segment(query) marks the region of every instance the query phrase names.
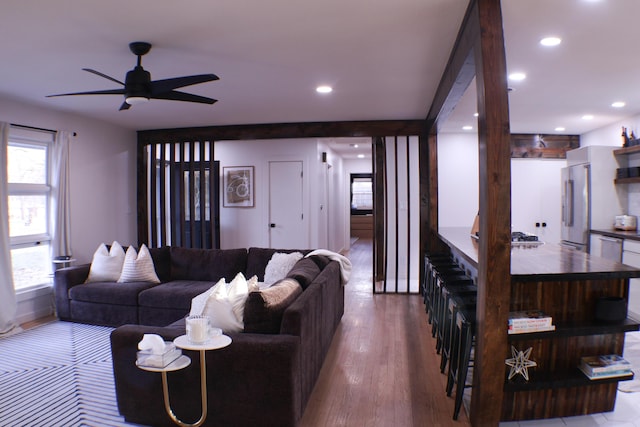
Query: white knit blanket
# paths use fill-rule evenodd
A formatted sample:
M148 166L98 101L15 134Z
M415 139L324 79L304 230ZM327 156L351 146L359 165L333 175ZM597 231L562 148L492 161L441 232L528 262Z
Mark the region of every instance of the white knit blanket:
M325 256L332 260L336 261L340 264L341 278L341 282L344 286L348 282L352 269L352 264L350 260L346 257L338 253L324 249L317 249L307 254L306 257L314 255L320 255Z

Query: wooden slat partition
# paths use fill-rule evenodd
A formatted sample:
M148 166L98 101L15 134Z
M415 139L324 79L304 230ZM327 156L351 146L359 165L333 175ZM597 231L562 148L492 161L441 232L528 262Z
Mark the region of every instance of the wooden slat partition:
M198 248L218 248L220 244L219 231L219 165L214 160L214 142L183 141L177 142L160 142L139 146L138 194L139 244L146 243L152 248L167 245ZM143 214L144 221L140 221Z
M384 156L384 163L380 166L384 172L373 175L381 178L376 184L376 201L382 200L383 208L376 209L376 218L384 217L384 232L380 258L384 264L384 273L380 278L382 285L377 287L374 283L374 292L387 293L419 293L419 278L412 278L412 271L419 272L419 264L418 243L412 244L412 231L414 227L411 222L411 212L414 208L419 209L418 193L417 188L411 186L412 173L417 176L418 172L414 166L419 146L417 136L390 136L379 141L379 147L380 153L375 152L379 159Z

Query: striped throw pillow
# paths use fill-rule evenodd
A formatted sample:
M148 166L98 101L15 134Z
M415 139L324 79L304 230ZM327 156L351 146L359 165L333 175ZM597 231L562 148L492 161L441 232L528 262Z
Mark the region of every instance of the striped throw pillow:
M127 249L121 274L118 280L119 283L128 282L144 282L161 283L156 273L152 258L148 248L144 243L140 249L139 253L131 246Z

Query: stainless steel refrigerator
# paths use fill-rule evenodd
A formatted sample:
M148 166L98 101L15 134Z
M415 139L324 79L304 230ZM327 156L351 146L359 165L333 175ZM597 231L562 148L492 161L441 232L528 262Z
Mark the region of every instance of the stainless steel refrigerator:
M589 239L590 221L590 164L580 164L561 169L562 190L561 231L561 245L568 246L583 251L587 251Z
M614 182L618 163L612 151L617 147L609 146L587 146L567 152L567 167L561 170L562 199L561 224L561 244L584 251L589 251L590 230L612 230L616 216L625 213L627 206L627 200L626 189L617 187Z

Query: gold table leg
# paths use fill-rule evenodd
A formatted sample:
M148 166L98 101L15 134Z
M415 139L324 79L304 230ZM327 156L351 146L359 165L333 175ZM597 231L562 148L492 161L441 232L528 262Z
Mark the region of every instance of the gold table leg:
M167 413L176 424L182 427L198 427L203 424L207 416L207 396L206 371L205 350L200 350L200 356L201 390L202 410L201 417L193 424L184 422L178 419L171 408L169 397L167 377L167 371L161 371L162 379L163 391L165 408Z

